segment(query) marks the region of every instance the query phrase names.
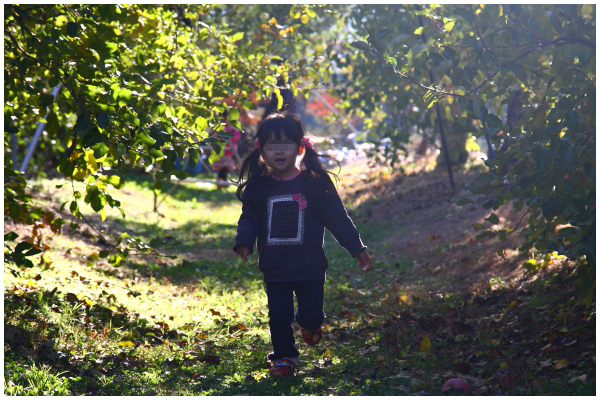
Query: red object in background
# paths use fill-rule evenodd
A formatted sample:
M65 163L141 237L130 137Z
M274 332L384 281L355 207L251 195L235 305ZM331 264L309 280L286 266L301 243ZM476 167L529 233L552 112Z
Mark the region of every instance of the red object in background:
M306 113L317 116L325 116L334 112L319 99L318 98L306 103ZM338 101L338 99L334 97L328 92L325 92L320 94L331 106L335 106Z

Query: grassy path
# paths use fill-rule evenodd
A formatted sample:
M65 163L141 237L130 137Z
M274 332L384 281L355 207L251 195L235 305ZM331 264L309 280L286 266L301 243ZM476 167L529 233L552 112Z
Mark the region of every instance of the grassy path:
M392 218L369 220L369 207L360 207L360 201L348 201L348 208L377 265L374 271L363 272L327 232L326 245L330 266L326 288L325 340L315 349L300 343L301 359L296 377L280 380L269 379L266 355L270 350L266 298L255 254L246 265L236 261L231 250L241 206L230 194L189 184L177 189L160 208L161 217L152 212L151 182L139 178L114 196L122 201L128 217L125 221L112 211L105 222L96 221L106 234L126 232L147 242L156 237L182 243L164 252L177 256L176 260L136 257L117 268L93 255L104 249L99 236L89 229L46 238L49 249L40 265L14 276L5 271L4 287L5 347L4 376L5 395L78 395L404 395L417 392L439 394L443 383L456 376L465 380L476 394L595 394L595 347L585 350L595 339L595 308L581 307L570 292L549 296L549 290L571 277L564 274L539 280L538 284L512 291L505 285L475 293L430 291L427 281L415 275L415 261L395 251L387 239L410 234L409 227ZM67 189L54 189L58 181L39 181L37 201L57 207L69 197ZM556 323L555 314L577 314L577 319ZM28 232L17 226L22 237ZM538 328L548 320L547 329Z

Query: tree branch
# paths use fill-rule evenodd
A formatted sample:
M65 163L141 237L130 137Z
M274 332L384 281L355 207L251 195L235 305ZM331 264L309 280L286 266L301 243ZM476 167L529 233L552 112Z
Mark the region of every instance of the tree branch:
M509 61L514 62L534 52L539 48L547 46L568 39L568 37L559 37L559 38L542 43L538 46L527 51L515 57ZM494 73L490 75L479 85L465 94L464 96L468 96L474 92L478 90L485 84L489 81L499 72L500 72L501 68L498 68Z
M480 38L482 43L486 50L489 50L485 43L484 39L479 30L478 25L476 21L475 15L473 11L473 7L474 6L470 5L470 9L474 24L475 24L476 29L477 33Z
M457 97L461 97L465 95L462 95L448 92L434 88L424 85L407 75L406 75L399 71L378 53L371 51L371 53L384 62L387 66L392 68L394 73L397 74L413 83L426 90L435 92L441 94Z

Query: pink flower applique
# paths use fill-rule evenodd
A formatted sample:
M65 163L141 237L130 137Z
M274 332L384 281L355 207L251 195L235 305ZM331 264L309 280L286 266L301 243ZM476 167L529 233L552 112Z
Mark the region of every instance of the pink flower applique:
M299 208L301 209L305 209L307 206L307 200L303 199L303 197L301 193L297 193L293 195L293 200L299 202Z

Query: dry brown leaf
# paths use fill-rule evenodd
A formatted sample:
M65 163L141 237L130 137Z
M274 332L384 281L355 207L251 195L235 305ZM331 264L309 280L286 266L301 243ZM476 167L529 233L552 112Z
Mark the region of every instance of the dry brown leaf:
M566 368L568 365L568 360L565 358L555 361L554 362L554 369L557 370Z

